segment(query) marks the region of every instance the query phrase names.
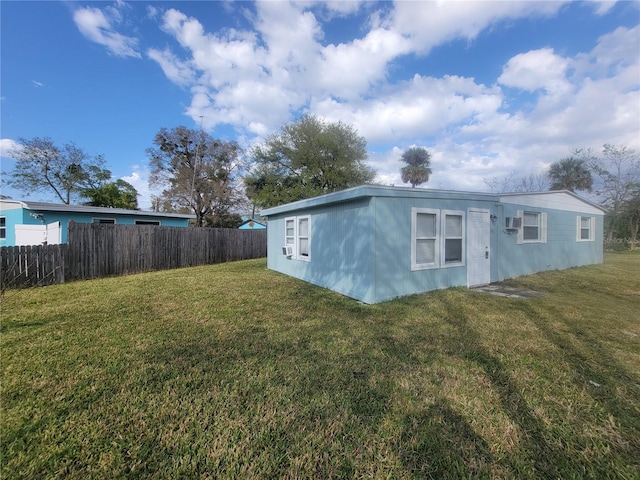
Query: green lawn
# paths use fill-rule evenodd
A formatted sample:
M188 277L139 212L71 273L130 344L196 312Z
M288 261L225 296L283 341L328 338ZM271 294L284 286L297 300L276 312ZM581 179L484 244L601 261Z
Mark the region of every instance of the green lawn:
M266 269L264 259L6 292L2 299L1 344L1 478L422 478L640 478L640 254L608 254L603 265L539 274L507 282L546 292L544 297L528 300L508 299L460 288L412 296L371 307Z

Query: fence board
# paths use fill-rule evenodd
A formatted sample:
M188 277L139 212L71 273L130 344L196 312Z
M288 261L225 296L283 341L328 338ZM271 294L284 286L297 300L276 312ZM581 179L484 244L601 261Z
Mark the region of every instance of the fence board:
M156 270L169 269L265 257L267 248L266 230L252 230L168 227L143 225L92 224L69 222L68 244L21 247L0 247L0 286L3 292L6 288L17 288L46 285L68 281L130 274Z

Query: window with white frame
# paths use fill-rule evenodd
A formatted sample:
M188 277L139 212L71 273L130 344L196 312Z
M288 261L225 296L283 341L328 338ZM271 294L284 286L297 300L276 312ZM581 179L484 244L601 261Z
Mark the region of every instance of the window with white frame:
M524 212L522 224L523 232L523 241L540 241L540 214L533 212Z
M418 270L436 268L443 268L464 265L465 246L464 235L465 230L464 217L464 212L421 208L413 208L411 230L412 234L411 251L411 270Z
M578 242L591 241L595 241L595 217L577 216L577 230L576 239Z
M0 239L6 239L6 217L0 217Z
M285 219L285 245L295 247L295 221L296 221L295 217L290 217Z
M309 215L306 216L292 217L285 218L285 245L293 247L293 253L292 258L307 261L311 261L311 219Z
M301 217L297 217L297 247L296 249L298 258L304 260L310 260L310 216L303 216Z
M439 251L438 239L439 237L439 211L430 209L412 208L412 256L411 266L413 270L432 268L436 268L440 265L438 261Z
M112 218L92 218L92 223L95 224L116 224L116 220Z
M464 232L464 214L461 212L455 212L443 211L443 225L444 257L443 266L461 265L464 261L464 244L463 240Z
M547 243L547 214L544 212L540 212L518 211L518 217L522 219L521 227L518 231L517 243Z

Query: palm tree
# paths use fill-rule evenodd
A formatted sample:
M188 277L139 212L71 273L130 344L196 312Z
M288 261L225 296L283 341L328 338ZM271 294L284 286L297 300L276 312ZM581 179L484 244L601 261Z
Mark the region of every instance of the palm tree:
M411 147L404 152L401 157L401 161L408 164L400 169L403 183L411 183L413 189L420 184L427 182L432 172L430 166L431 154L426 148L420 147Z
M573 157L568 157L552 164L549 170L548 175L552 182L550 190L568 190L572 192L576 190L584 190L591 191L593 181L592 176L586 165L584 160Z

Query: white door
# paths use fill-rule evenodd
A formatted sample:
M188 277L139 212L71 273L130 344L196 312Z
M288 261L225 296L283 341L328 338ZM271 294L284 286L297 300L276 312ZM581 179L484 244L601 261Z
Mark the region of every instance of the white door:
M483 209L469 209L467 213L467 266L468 278L467 282L469 287L490 284L490 211Z

